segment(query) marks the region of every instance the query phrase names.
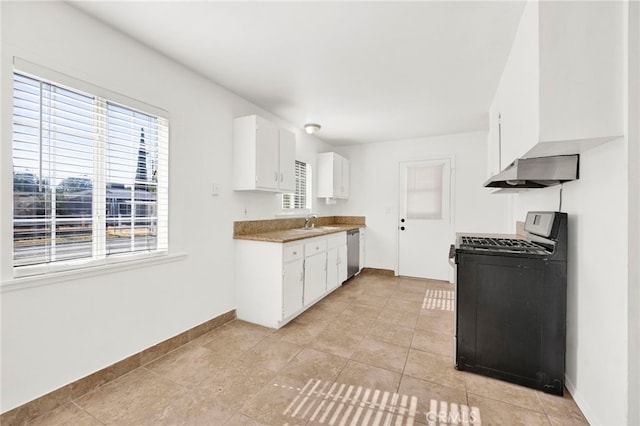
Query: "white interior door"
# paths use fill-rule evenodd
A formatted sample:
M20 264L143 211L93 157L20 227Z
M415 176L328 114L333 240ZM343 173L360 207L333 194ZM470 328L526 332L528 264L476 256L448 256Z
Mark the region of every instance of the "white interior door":
M448 249L450 245L452 224L451 215L451 159L442 159L400 163L400 198L398 232L399 237L398 270L399 275L406 276L450 281L451 268L448 262Z

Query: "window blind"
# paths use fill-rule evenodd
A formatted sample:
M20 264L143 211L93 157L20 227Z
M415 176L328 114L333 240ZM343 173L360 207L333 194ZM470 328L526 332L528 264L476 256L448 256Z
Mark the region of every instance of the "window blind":
M295 192L292 194L284 194L282 198L282 209L307 209L311 208L311 177L310 166L304 162L296 160L295 167Z
M443 174L443 164L442 165L407 167L407 177L406 214L408 219L442 219Z
M168 203L168 124L167 120L88 94L21 73L14 72L13 129L14 267L53 264L82 260L99 260L111 255L141 252L162 251L167 249Z

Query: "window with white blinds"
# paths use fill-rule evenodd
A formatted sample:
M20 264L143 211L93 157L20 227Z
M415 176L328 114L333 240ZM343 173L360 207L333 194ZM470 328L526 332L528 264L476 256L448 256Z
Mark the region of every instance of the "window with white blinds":
M295 193L291 194L283 194L282 199L282 208L286 210L291 209L311 209L311 166L304 162L296 160L295 167Z
M115 103L107 99L78 91L15 71L14 76L13 119L13 186L14 268L27 268L39 265L55 266L54 270L93 264L111 256L166 251L168 247L168 123L166 119Z

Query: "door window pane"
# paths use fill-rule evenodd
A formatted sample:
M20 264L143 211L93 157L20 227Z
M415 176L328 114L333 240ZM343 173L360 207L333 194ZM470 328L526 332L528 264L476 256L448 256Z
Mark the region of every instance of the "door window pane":
M443 191L442 184L443 164L429 166L413 166L407 168L407 181L406 214L408 219L442 219L442 197Z

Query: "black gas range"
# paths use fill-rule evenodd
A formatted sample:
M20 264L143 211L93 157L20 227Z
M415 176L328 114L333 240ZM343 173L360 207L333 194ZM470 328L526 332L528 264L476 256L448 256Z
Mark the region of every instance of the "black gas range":
M558 212L528 212L525 223L526 238L507 238L477 234L460 235L450 250L450 258L455 261L456 335L455 365L457 369L473 372L527 386L551 393L562 395L564 388L565 333L566 328L567 214Z
M524 228L528 235L526 238L508 238L480 235L462 235L457 237L455 248L455 253L476 253L500 256L535 257L542 257L550 259L566 260L567 238L567 213L553 212L528 212Z

